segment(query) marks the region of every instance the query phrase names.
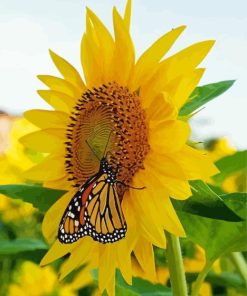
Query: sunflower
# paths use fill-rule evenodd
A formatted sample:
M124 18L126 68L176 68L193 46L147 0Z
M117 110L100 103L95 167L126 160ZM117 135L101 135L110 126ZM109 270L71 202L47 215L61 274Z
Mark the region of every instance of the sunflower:
M72 296L76 296L77 294L73 286L73 283L67 284L60 284L58 283L55 271L49 266L42 268L38 265L30 261L24 261L18 269L14 278L14 282L10 284L8 294L10 296L41 296L45 295Z
M207 152L209 157L210 157L213 162L216 162L225 157L228 156L232 155L237 152L236 148L234 148L227 138L219 138L215 139L210 139L206 145ZM222 181L221 186L224 191L228 193L240 191L241 192L246 192L247 176L245 170L242 169L232 173L232 174L228 176ZM216 183L210 178L206 181L210 184L218 186L220 185Z
M61 279L84 263L92 269L98 268L98 276L99 288L102 293L106 289L109 295L113 295L115 288L115 270L119 269L128 284L132 282L131 259L132 254L149 278L156 278L153 245L166 248L164 229L177 236L185 236L184 230L172 205L170 197L177 199L185 199L192 195L188 180L203 179L215 174L217 170L207 156L186 144L191 132L187 122L179 120L178 112L198 83L205 69L197 67L207 54L215 41L204 41L193 45L165 59L162 59L185 28L184 26L173 29L160 38L135 61L135 49L130 35L131 1L128 0L123 18L115 7L113 11L114 38L96 15L88 8L86 15L86 30L81 43L81 60L84 76L84 80L74 67L64 59L50 50L50 55L55 65L63 77L40 75L39 79L50 89L38 91L39 95L55 109L53 111L43 110L33 110L25 112L25 117L41 129L24 137L20 140L26 147L48 154L45 160L27 171L25 175L29 179L41 182L48 187L68 190L66 194L59 199L45 214L42 228L44 236L52 246L41 262L45 265L69 253L70 255L61 267L60 274ZM109 190L114 191L116 204L108 205L115 208L121 204L118 220L114 217L110 228L125 220L127 227L125 238L117 237L103 244L94 237L88 236L89 232L83 232L84 237L72 243L61 243L57 238L62 218L71 200L75 202L70 208L77 206L75 197L87 186L92 185L90 179L101 171L100 163L101 158L106 158L108 176L112 172L117 172L117 176L112 175L114 183ZM71 226L71 233L78 231L78 221L73 221L73 213L67 212L67 230ZM108 181L100 179L103 183Z
M29 158L24 148L18 141L19 137L38 129L25 119L23 118L17 118L4 114L2 115L0 115L0 138L1 142L0 153L0 173L1 177L0 181L0 185L7 184L17 184L26 181L23 177L23 171L33 166L34 161L33 163ZM15 200L11 199L4 195L0 194L0 215L2 219L6 222L13 221L18 221L22 218L31 216L35 211L35 210L31 204L23 202L20 200ZM1 147L3 148L1 151Z

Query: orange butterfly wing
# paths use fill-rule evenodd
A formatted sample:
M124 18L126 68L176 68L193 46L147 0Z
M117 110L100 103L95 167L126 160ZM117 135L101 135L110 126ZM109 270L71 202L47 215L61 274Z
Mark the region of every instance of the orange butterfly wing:
M117 241L124 237L127 230L126 224L117 192L115 182L110 182L107 173L99 173L87 181L74 196L67 207L59 225L58 237L61 243L72 243L84 236L91 236L96 241L103 243L108 243Z

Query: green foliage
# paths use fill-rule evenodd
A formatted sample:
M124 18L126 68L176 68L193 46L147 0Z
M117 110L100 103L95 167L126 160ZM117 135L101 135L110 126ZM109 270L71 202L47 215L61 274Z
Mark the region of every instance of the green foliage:
M179 115L180 116L185 116L189 115L196 110L223 93L231 87L235 81L233 80L229 80L227 81L223 81L202 86L196 88L191 95L189 99L180 110Z
M237 172L242 170L246 170L247 168L247 150L243 151L239 151L235 153L232 155L224 157L219 160L215 163L218 168L219 168L220 172L219 174L213 177L213 180L219 185L228 177Z
M132 281L132 286L128 285L124 280L119 271L117 271L116 276L116 295L121 296L172 296L172 294L171 289L160 284L153 284L151 283L146 280L134 277ZM98 274L97 270L92 270L92 276L97 283L98 279ZM108 295L105 292L104 295Z
M241 221L242 219L232 210L225 204L222 198L209 188L207 184L199 180L190 182L192 190L193 195L189 199L182 201L172 200L173 204L177 210L181 210L184 212L209 218L230 221Z
M132 286L127 285L124 280L117 277L116 288L116 295L121 296L127 296L125 295L134 296L172 296L172 294L171 289L164 286L165 285L157 284L153 284L145 280L138 278L133 278L133 281Z
M38 185L16 184L12 184L10 185L0 185L0 193L1 193L11 198L16 199L20 199L26 202L30 203L41 212L46 212L54 202L60 198L66 191L42 187Z
M212 219L190 214L182 211L178 211L178 215L185 229L188 239L201 246L205 251L207 260L212 262L221 256L230 252L243 251L247 251L246 238L246 233L247 225L246 221L236 222L232 222ZM237 193L234 196L233 194L221 196L221 197L238 215L243 217L244 211L247 212L247 194L243 193Z
M185 201L179 201L173 200L173 203L176 209L181 209L186 212L206 217L225 220L230 221L241 221L241 218L234 212L226 206L222 199L207 186L204 182L200 181L191 181L193 196ZM0 185L0 192L12 198L17 199L21 199L26 202L32 203L34 207L38 208L41 212L45 212L53 203L63 195L66 191L47 188L36 185L27 185L22 184L18 185Z
M207 276L206 277L205 281L211 284L219 287L234 288L241 291L246 291L245 288L245 283L241 276L233 272L223 272L219 273L209 272ZM198 275L198 273L186 273L186 279L188 284L189 284L193 283L196 279Z
M45 250L49 247L41 240L33 239L18 239L14 240L1 240L0 243L0 256L4 255L15 254L25 251L41 250Z

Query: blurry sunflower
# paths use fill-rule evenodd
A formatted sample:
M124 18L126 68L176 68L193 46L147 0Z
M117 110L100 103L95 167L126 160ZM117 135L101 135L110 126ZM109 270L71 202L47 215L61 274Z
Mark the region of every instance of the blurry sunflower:
M202 270L205 265L206 259L204 250L198 245L193 245L193 250L194 252L193 257L184 255L183 261L184 267L186 273L198 273ZM140 267L138 263L133 260L132 265L133 276L142 278L151 282L154 283L166 284L169 280L170 277L169 273L169 269L165 266L156 266L156 274L157 276L155 280L148 277ZM211 296L212 292L211 285L205 281L200 288L200 295L207 296ZM217 273L221 272L220 265L220 261L217 259L213 266L213 271ZM162 258L162 263L167 261L165 258Z
M77 294L74 288L73 284L59 284L57 280L55 271L51 267L47 266L42 268L38 265L34 263L29 261L25 261L21 265L13 283L9 287L8 296L42 296L46 295L69 296L76 296Z
M28 156L24 147L18 141L20 137L37 129L37 128L25 119L23 118L13 117L3 113L0 116L0 146L0 174L1 176L0 181L0 185L7 184L16 184L20 183L25 182L25 178L23 176L23 171L33 166L33 162ZM5 222L17 220L32 215L35 210L31 204L23 202L19 200L14 200L0 194L0 211L1 217Z
M228 139L224 138L218 138L210 140L206 144L207 153L214 163L215 162L227 156L233 155L233 154L237 152L236 148L232 146ZM229 176L224 179L221 185L222 189L226 192L246 192L247 188L247 177L246 170L243 169L233 173ZM215 184L214 183L211 178L209 178L207 183L213 184Z
M218 139L213 139L208 141L208 143L206 143L206 146L208 153L209 156L214 162L220 159L225 156L234 154L236 151L236 150L229 142L226 138L216 138Z
M26 111L25 117L41 129L24 137L20 141L28 148L50 154L43 162L27 171L25 176L30 179L41 182L48 187L69 190L46 213L42 227L43 233L48 242L54 243L40 264L45 265L69 253L71 254L61 268L60 279L64 277L73 270L83 264L99 270L99 286L101 293L105 288L109 295L113 295L115 288L115 269L119 269L127 283L131 284L132 273L131 266L131 253L133 253L144 272L155 279L155 270L153 244L164 249L166 245L164 229L177 236L186 236L169 198L186 199L192 194L187 180L207 178L218 171L204 154L186 145L190 132L188 124L177 119L179 110L198 83L205 69L196 68L208 53L214 42L206 41L195 44L166 59L161 60L185 28L184 26L173 29L159 39L135 61L135 51L129 31L132 1L128 1L123 19L115 7L113 11L114 38L95 14L88 8L86 18L86 30L81 42L81 59L85 82L73 66L50 50L53 62L64 78L44 75L38 77L50 89L37 91L41 97L53 107L55 111L37 110ZM81 214L80 221L85 224L79 225L77 209ZM89 199L82 202L80 192ZM110 189L100 191L102 187ZM98 198L103 208L99 207ZM58 240L58 229L61 233Z

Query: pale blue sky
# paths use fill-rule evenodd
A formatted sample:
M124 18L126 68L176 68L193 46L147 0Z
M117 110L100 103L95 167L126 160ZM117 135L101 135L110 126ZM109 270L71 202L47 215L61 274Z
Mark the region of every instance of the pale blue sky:
M202 140L210 136L227 136L237 148L247 148L245 133L247 96L246 94L247 76L247 0L209 0L205 1L187 0L164 1L160 0L133 0L132 35L135 41L136 50L138 55L152 42L165 32L175 27L186 23L188 27L169 54L173 53L192 43L207 39L216 39L216 44L202 65L208 68L200 84L230 79L238 79L233 88L210 104L194 118L194 123L196 138ZM36 89L43 88L42 84L36 79L36 74L47 74L56 75L57 71L51 63L48 53L48 47L68 59L80 70L79 46L84 27L85 5L91 7L111 29L111 10L113 5L117 5L122 12L126 1L120 0L44 0L40 1L22 0L0 0L0 79L1 83L0 102L0 109L17 114L29 108L48 108L47 104L42 101L36 93Z

